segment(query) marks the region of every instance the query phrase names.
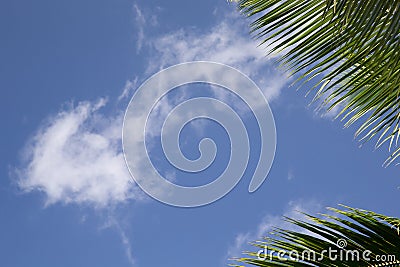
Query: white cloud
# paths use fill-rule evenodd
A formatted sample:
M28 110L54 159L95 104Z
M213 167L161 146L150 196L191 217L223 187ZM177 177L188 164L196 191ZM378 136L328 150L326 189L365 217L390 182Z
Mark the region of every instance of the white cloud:
M136 39L137 37L136 45L137 53L139 53L142 48L145 37L145 33L144 32L146 21L145 17L140 9L137 4L134 4L133 9L135 20L135 25L137 30L137 34Z
M118 98L119 102L120 101L129 97L133 93L136 88L137 90L138 78L139 77L136 77L132 80L130 80L126 81L125 85L122 92Z
M116 219L115 215L111 214L110 214L107 219L106 223L100 228L103 229L112 229L116 230L120 237L122 246L123 246L125 254L126 257L131 266L135 266L135 261L133 253L132 244L126 231L119 221L121 218Z
M159 6L153 7L152 8L151 13L149 12L144 12L137 4L133 4L133 12L135 23L136 36L135 37L137 38L136 43L136 51L137 53L141 52L143 46L146 42L146 38L148 38L146 31L149 27L155 27L159 25L157 14L163 10Z
M287 178L289 181L294 179L295 178L295 174L293 170L294 169L289 169L288 173L288 177Z
M255 229L255 230L237 234L234 242L229 248L227 252L227 257L232 258L241 256L243 251L248 247L248 243L251 242L262 239L262 237L266 236L276 227L284 228L284 229L307 233L310 234L310 232L304 230L288 222L284 221L283 217L287 217L298 220L301 220L305 218L302 213L313 214L320 212L323 208L321 204L317 202L313 201L292 201L288 203L288 207L283 214L278 216L269 214L265 215L262 220Z
M201 31L196 28L182 28L164 35L149 39L147 44L150 48L154 58L148 66L147 73L152 73L167 66L184 62L201 60L206 61L212 61L229 65L238 69L252 78L260 87L268 100L272 100L278 96L280 91L288 81L288 76L274 67L272 60L273 57L265 57L266 51L258 46L258 42L252 39L248 32L248 27L242 17L233 14L223 15L223 19L210 29L206 31Z
M342 103L337 105L330 110L327 109L329 106L321 106L320 102L316 104L319 105L314 111L315 116L318 118L320 118L332 120L336 119L344 107L345 105Z
M19 187L25 192L40 191L46 194L46 206L58 202L63 203L91 204L97 207L103 207L136 198L140 197L131 180L125 164L120 142L121 137L122 115L119 111L115 115L108 117L101 114L100 109L106 104L106 100L102 99L97 102L81 102L75 107L71 107L60 112L41 127L29 143L24 152L25 156L25 166L17 170L18 182Z

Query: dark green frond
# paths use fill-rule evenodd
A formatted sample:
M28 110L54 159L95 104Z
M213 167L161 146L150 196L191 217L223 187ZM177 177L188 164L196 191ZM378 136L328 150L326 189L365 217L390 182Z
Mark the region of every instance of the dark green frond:
M305 233L282 229L277 229L270 235L259 241L252 243L254 251L245 253L246 257L235 259L237 263L258 266L400 266L400 238L399 231L400 219L385 216L368 211L346 207L342 209L329 208L334 215L321 215L321 218L306 214L308 221L303 221L286 218L287 221L308 232Z
M320 100L329 111L335 107L341 108L339 115L345 122L346 127L361 119L363 123L355 134L361 139L366 141L378 135L378 146L388 141L389 149L393 146L397 147L397 140L400 134L399 126L400 118L400 41L400 0L366 0L362 1L348 0L242 0L237 3L242 13L255 19L251 24L251 32L270 48L270 53L278 53L284 51L280 60L284 66L290 68L296 73L300 73L302 80L316 80L314 100ZM394 151L386 163L390 163L400 155L400 149L392 147Z

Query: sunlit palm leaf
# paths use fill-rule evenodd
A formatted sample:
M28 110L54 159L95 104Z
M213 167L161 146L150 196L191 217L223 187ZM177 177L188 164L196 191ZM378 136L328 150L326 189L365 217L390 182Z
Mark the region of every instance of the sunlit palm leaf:
M270 47L270 53L278 53L283 51L281 61L283 65L293 70L293 74L300 73L302 80L308 81L312 80L317 82L314 100L319 99L328 110L339 107L341 111L338 116L345 120L346 127L362 118L363 123L356 133L362 140L368 140L379 134L378 146L389 141L389 151L394 144L397 148L397 142L400 132L399 128L400 116L400 44L400 1L392 0L307 0L240 0L237 5L243 14L255 19L250 28L254 35ZM400 154L400 149L395 149L386 163L392 163Z
M310 221L308 222L286 218L287 221L307 231L301 232L296 232L278 228L273 231L270 236L265 237L262 241L251 243L255 247L255 251L245 253L246 257L235 259L236 262L249 265L260 266L400 266L400 235L399 231L400 219L385 216L368 211L345 207L345 209L339 209L329 208L336 215L322 215L322 218L306 215ZM278 255L278 251L285 251L286 260L282 260ZM350 257L346 258L346 254L351 252L358 253L359 257ZM323 255L322 251L329 251L329 248L338 252L332 252L331 257L325 252ZM345 246L338 247L338 239L342 242L347 242ZM307 255L317 255L314 257L307 257ZM288 255L292 255L293 260ZM304 259L300 255L305 255ZM232 265L235 266L244 266L242 265ZM364 252L366 256L362 256ZM386 260L382 260L384 256ZM258 252L262 250L261 254Z

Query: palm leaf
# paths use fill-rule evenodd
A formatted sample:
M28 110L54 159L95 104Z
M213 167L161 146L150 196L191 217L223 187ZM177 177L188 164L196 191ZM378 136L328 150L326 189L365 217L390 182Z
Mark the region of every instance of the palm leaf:
M399 126L400 118L400 41L400 1L396 0L306 0L239 0L238 6L242 13L254 19L250 26L254 36L269 47L269 53L283 53L280 62L295 74L299 74L301 80L308 82L312 80L315 84L312 89L315 93L314 101L319 101L328 111L336 107L341 108L338 117L344 120L346 128L361 119L362 123L355 135L362 140L369 140L378 135L377 147L388 142L390 151L394 150L385 164L392 163L400 154L400 148L396 148L400 132Z
M268 236L262 240L250 243L255 247L255 251L244 252L245 257L233 259L240 264L259 266L400 266L400 235L399 231L400 219L386 216L368 211L342 206L342 209L328 208L334 215L321 214L321 218L305 214L309 221L304 221L285 218L290 223L299 227L307 232L294 231L277 228ZM328 253L330 249L332 251L331 258ZM235 264L231 266L244 266Z

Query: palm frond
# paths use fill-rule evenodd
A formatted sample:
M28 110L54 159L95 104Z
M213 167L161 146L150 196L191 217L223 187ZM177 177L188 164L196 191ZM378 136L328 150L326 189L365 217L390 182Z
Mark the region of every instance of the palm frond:
M400 266L400 236L399 231L400 219L386 216L369 211L342 206L342 209L329 208L334 215L323 214L319 217L304 214L310 220L304 221L285 218L285 220L305 231L294 231L277 228L268 236L261 241L252 242L255 251L245 252L245 257L235 259L236 263L257 266L388 266ZM244 266L235 264L234 266Z
M308 81L312 80L317 82L312 90L316 92L314 101L318 100L328 111L336 107L341 108L338 116L344 120L346 128L362 118L362 123L355 135L362 140L369 140L378 135L377 147L388 141L389 151L394 150L385 164L392 163L400 154L400 148L396 148L400 132L400 89L399 85L400 79L400 1L396 0L306 0L239 0L238 6L242 13L254 19L250 26L254 36L260 39L262 44L267 44L271 53L278 53L283 52L280 61L284 66L293 70L293 74L300 73L299 80Z

